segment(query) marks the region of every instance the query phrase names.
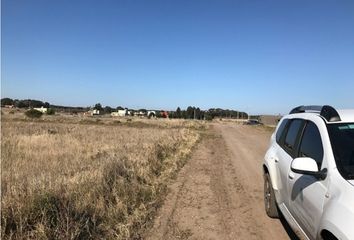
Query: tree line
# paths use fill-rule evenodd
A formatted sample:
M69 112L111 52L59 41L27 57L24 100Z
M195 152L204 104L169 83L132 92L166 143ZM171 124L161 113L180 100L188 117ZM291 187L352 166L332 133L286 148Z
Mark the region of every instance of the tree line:
M169 117L172 118L192 119L203 120L210 120L214 118L237 118L244 119L248 118L248 117L247 113L234 110L225 109L217 108L211 108L207 110L202 110L198 107L190 106L188 106L186 110L181 110L180 106L174 111L169 111Z
M7 98L2 98L1 101L1 106L11 105L17 108L27 108L25 109L32 108L41 108L39 107L50 108L55 109L59 111L70 112L74 112L74 113L87 111L90 107L71 107L67 106L53 105L48 102L44 102L39 100L31 99L23 99L23 100Z
M199 107L189 106L183 110L179 107L174 111L170 111L156 110L157 116L162 116L161 112L167 112L169 117L169 118L186 119L207 120L211 120L214 118L237 118L244 119L248 118L247 113L239 111L226 109L216 108L211 108L207 110L201 110ZM23 100L7 98L1 98L1 106L10 105L19 108L40 108L38 107L53 108L59 111L63 111L73 113L84 112L90 110L90 107L70 107L66 106L52 105L49 103L38 100L28 99ZM100 103L96 103L93 108L102 111L106 114L109 114L114 111L126 109L121 106L114 108L107 106L103 107ZM140 109L135 111L147 113L147 109ZM133 112L136 110L128 109L129 111Z
M1 101L1 106L9 105L13 105L14 107L21 108L32 108L43 107L41 106L48 108L50 107L50 104L47 102L43 102L38 100L26 99L22 100L16 99L6 98L2 98Z

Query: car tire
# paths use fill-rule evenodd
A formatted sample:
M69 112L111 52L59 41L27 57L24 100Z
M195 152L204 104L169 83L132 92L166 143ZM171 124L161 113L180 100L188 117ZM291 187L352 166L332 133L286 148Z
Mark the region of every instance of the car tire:
M268 216L272 218L279 218L279 214L277 205L274 192L269 174L267 173L265 174L264 175L264 199L265 209Z

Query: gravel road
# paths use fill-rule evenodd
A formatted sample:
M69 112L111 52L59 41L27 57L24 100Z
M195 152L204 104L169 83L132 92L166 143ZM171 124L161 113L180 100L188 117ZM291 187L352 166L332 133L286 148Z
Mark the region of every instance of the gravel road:
M147 235L146 239L267 239L296 239L286 223L277 219L271 219L266 216L263 204L263 177L261 168L262 160L268 146L271 133L262 127L245 126L232 123L215 123L210 128L207 135L199 145L191 158L179 174L175 182L171 185L169 193L164 204L155 220L153 228Z

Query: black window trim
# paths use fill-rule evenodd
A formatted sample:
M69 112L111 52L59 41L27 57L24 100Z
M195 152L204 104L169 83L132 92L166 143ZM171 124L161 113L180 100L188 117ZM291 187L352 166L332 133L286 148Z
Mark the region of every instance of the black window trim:
M276 141L281 148L283 148L285 137L288 131L289 126L291 121L291 119L284 119L283 121L287 120L285 121L287 121L286 125L283 130L279 139L279 141Z
M280 147L283 143L282 142L284 138L285 134L287 131L289 126L289 122L291 122L291 119L287 118L285 118L285 120L284 118L279 126L280 127L283 123L284 121L285 123L285 125L283 129L279 138L279 141L275 135L276 141L279 145ZM279 132L279 129L278 130Z
M303 138L304 133L307 126L309 122L310 122L315 125L320 135L320 139L321 141L323 154L322 158L321 165L319 168L319 170L323 168L322 167L324 156L325 155L324 150L322 138L321 133L316 123L310 120L308 120L302 119L306 122L305 123L301 132L297 149L295 156L296 157L301 157L300 154L300 148Z
M281 144L280 145L282 149L290 155L293 159L297 157L299 149L299 143L303 133L305 125L306 125L306 121L305 119L297 118L292 118L291 120L290 118L285 129L284 130L284 134L283 132L280 140ZM286 146L285 141L289 128L291 124L294 120L300 120L301 122L300 128L295 139L295 141L294 148L290 148Z

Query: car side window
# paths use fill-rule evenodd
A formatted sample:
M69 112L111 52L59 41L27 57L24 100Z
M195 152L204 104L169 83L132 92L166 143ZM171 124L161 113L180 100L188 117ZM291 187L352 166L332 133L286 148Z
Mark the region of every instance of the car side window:
M303 120L297 119L293 120L292 120L288 129L288 131L284 142L284 146L289 150L293 152L294 151L296 146L295 146L298 134L302 126Z
M280 143L281 138L284 132L284 130L289 120L288 119L284 119L281 123L276 133L276 142L279 143Z
M301 142L299 150L299 156L302 157L309 157L315 160L316 161L319 168L320 169L322 163L324 151L323 152L323 147L321 138L320 133L316 125L312 122L308 122L306 125Z

